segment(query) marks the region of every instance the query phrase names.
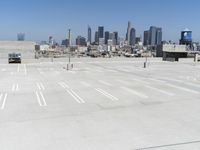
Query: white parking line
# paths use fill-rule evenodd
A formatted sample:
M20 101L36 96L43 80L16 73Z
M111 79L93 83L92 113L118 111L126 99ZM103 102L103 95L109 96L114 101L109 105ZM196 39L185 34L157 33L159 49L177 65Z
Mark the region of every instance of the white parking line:
M169 96L174 96L176 94L169 92L165 91L157 88L146 85L144 86L148 88L156 91Z
M44 83L36 83L37 86L39 90L45 90L45 88L43 84Z
M130 80L138 82L144 84L151 84L149 82L141 80L141 79L132 78L131 80L130 78Z
M69 90L69 86L64 82L59 82L58 84L64 88L68 88Z
M24 64L24 74L27 75L27 71L26 64Z
M59 82L58 84L67 91L69 95L71 95L74 99L74 100L80 104L86 103L85 102L76 92L71 89L70 88L65 82Z
M107 82L102 80L98 80L98 82L103 84L107 86L111 86L113 85Z
M77 97L80 102L81 103L85 103L85 101L76 93L74 92L76 91L70 90L71 93L72 91L72 95L73 93L75 97Z
M136 91L132 89L130 89L126 87L121 87L121 89L122 89L137 96L141 98L146 99L148 98L148 96L142 93Z
M129 82L119 79L116 80L116 81L123 84L131 84Z
M12 92L18 91L19 89L19 85L17 84L13 84L12 87Z
M38 92L37 91L35 92L39 105L42 106Z
M40 90L40 95L42 99L44 104L43 105L43 106L47 106L47 105L46 101L42 92Z
M168 83L166 84L164 85L166 85L180 90L188 92L195 94L200 94L200 92L199 92L195 90L190 89L178 86Z
M102 94L108 98L113 101L118 101L119 99L107 92L101 89L94 89L97 91Z
M161 80L152 78L148 78L146 79L150 80L161 83L166 83L166 81Z
M5 105L7 97L7 95L9 94L5 93L1 107L1 109L4 109L5 107ZM1 98L2 98L3 95L1 95ZM1 102L1 99L0 100Z
M86 87L90 87L92 86L88 83L83 81L79 82L84 86Z
M200 85L198 84L191 83L180 80L176 79L167 79L166 77L166 80L171 81L179 82L180 83L192 86L200 88Z
M39 106L47 106L47 104L43 94L40 90L39 94L37 90L35 93L38 101Z

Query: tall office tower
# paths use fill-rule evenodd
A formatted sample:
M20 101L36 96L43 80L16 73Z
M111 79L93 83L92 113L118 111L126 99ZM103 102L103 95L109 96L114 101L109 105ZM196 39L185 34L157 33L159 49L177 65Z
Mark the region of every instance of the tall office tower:
M130 45L130 38L131 26L131 22L129 20L128 25L126 36L126 40Z
M114 32L114 45L117 45L118 43L118 32Z
M156 36L157 28L155 26L151 26L149 32L149 45L154 46L156 45Z
M71 29L68 30L68 34L69 46L68 44L69 48L71 45Z
M98 44L99 40L98 31L96 31L95 34L95 44Z
M149 32L149 45L153 46L160 45L162 41L162 28L154 27L156 26L151 26Z
M92 41L92 31L90 26L88 26L88 40L87 40L91 45Z
M110 33L109 36L109 40L112 41L112 45L116 44L114 43L115 39L114 33ZM111 42L110 41L110 43L111 43Z
M131 28L130 33L130 43L128 43L132 46L135 46L136 38L136 30L133 28Z
M111 32L107 31L105 33L105 44L108 44L109 37L110 33Z
M51 36L49 36L49 45L53 46L51 45L55 44L53 42L53 37Z
M161 45L162 41L162 28L157 28L156 35L156 45Z
M144 46L148 46L149 44L149 30L145 31L144 32L144 37L143 44Z
M98 29L98 37L100 38L104 38L104 27L103 26L99 26Z
M17 34L17 40L20 41L24 41L25 39L25 34L24 33L21 33Z

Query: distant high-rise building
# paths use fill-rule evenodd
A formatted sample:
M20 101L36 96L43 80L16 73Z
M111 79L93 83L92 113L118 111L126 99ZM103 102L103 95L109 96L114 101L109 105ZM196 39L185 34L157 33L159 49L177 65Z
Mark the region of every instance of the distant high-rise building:
M156 26L151 26L149 32L149 45L153 46L160 45L162 41L162 28L154 27Z
M99 26L98 29L98 38L104 38L104 27L103 26Z
M68 47L69 45L69 41L70 40L66 39L62 41L61 45L64 46Z
M126 36L126 40L129 44L130 42L130 38L131 30L132 26L131 28L131 22L129 20L128 25Z
M114 32L114 45L117 45L118 44L118 40L119 36L118 38L118 32Z
M112 45L115 45L115 34L114 33L110 33L109 36L110 43L109 41L110 44L111 42L112 40Z
M69 45L68 45L70 48L71 44L71 40L72 42L71 35L71 29L68 30L68 35Z
M162 28L157 28L156 35L156 45L161 45L162 41Z
M105 43L105 39L103 38L99 38L99 45L103 46Z
M53 45L54 44L53 37L51 36L49 36L49 45Z
M128 43L132 46L135 46L136 40L136 30L133 28L131 28L130 33L130 43Z
M139 44L141 41L141 37L136 37L135 44Z
M149 43L150 41L149 45L153 46L156 45L156 38L157 28L153 26L151 26L149 32Z
M81 36L78 36L76 39L76 45L79 46L86 46L87 45L86 40L87 39Z
M92 31L90 26L88 26L88 41L91 45L92 41Z
M149 45L149 30L145 31L144 32L143 45L145 46Z
M110 32L108 31L106 31L105 34L105 44L108 44L109 36L110 36Z
M99 40L98 30L97 32L96 30L95 35L95 44L98 44Z
M25 34L24 33L21 33L17 34L17 40L20 41L24 41L25 39Z

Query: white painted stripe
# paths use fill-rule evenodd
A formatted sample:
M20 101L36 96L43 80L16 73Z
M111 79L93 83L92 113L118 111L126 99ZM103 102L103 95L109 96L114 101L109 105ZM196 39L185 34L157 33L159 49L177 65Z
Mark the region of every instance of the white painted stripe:
M102 94L108 98L113 101L118 101L119 99L105 91L101 89L94 89L97 91Z
M5 105L7 97L7 92L4 96L4 97L1 109L4 109L5 107Z
M43 101L43 106L47 106L46 100L45 99L43 94L40 90L40 94Z
M130 80L138 82L144 84L151 84L149 82L138 79L134 78L135 79L130 79Z
M88 83L83 81L79 82L86 87L90 87L92 86Z
M111 86L113 85L109 83L102 80L98 80L98 82L103 84L107 86Z
M150 80L161 83L165 83L167 82L159 79L149 78L147 79Z
M27 75L27 71L26 64L24 64L24 74Z
M59 82L58 84L65 89L65 87L62 82Z
M66 90L78 103L82 103L78 100L80 99L76 99L78 98L72 94L71 91L66 89Z
M199 84L189 83L181 80L175 79L167 79L165 80L178 82L180 83L192 86L196 87L200 87L200 85Z
M69 87L64 81L63 84L65 88L69 88Z
M17 83L16 85L16 91L20 90L19 89L19 85Z
M42 106L40 98L38 92L37 91L35 92L37 99L37 100L40 106Z
M166 85L174 88L188 92L195 94L200 94L198 91L186 88L178 86L172 84L166 83L168 84L164 84Z
M146 85L144 86L148 88L156 91L169 96L174 96L176 94L169 92L165 91L157 88Z
M72 90L70 90L79 100L81 103L85 103L85 101L76 93Z
M148 96L144 94L139 92L132 89L130 89L126 87L121 87L122 89L137 96L141 98L146 99L148 98Z
M37 86L40 91L41 89L40 84L38 83L36 83Z
M130 84L130 82L118 79L116 81L121 83L124 84Z
M76 93L74 93L76 92L71 89L70 88L65 82L59 82L58 84L65 89L68 93L69 94L73 97L75 101L81 104L81 103L85 103L85 101Z
M12 91L15 91L15 84L13 84L12 87Z

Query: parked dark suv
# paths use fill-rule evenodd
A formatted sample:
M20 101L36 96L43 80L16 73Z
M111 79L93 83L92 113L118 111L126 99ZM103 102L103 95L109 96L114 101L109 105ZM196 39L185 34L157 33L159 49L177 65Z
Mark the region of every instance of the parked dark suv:
M21 63L21 54L19 53L12 53L8 54L8 63Z

